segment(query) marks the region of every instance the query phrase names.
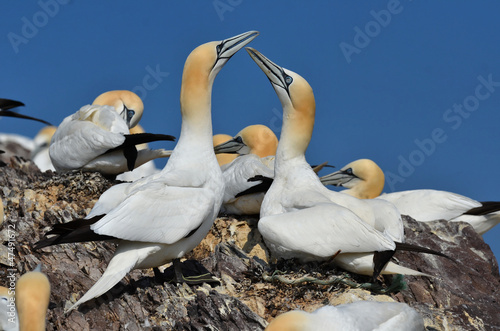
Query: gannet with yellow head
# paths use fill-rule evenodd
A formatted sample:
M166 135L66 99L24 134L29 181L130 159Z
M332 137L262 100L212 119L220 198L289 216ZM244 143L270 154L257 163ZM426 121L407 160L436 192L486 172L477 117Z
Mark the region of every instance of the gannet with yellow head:
M229 58L258 35L258 31L250 31L222 41L206 43L193 50L185 62L180 97L182 121L180 138L167 164L160 173L140 179L132 183L124 183L116 185L104 192L85 220L78 220L55 227L34 248L40 248L55 244L91 240L120 239L114 255L102 276L91 289L69 309L74 308L81 304L106 292L117 283L131 270L157 267L173 261L177 282L187 282L189 277L183 277L180 270L179 259L199 244L209 231L221 206L224 187L222 174L213 150L211 111L211 96L214 79ZM74 225L75 231L69 230Z
M265 331L350 331L370 330L387 331L399 330L412 331L424 331L424 323L423 319L416 310L404 303L394 302L359 301L351 303L334 306L324 306L311 313L298 310L288 312L278 316L266 327Z
M144 107L141 99L134 92L117 90L104 93L97 97L91 105L86 105L74 114L66 117L58 127L52 139L49 150L52 163L57 171L81 170L86 171L97 171L107 175L116 175L133 169L153 159L161 157L166 157L170 154L161 149L155 150L144 149L137 152L135 145L156 140L174 140L173 136L165 135L143 134L130 135L129 130L137 124L142 116Z
M404 236L402 221L399 213L393 205L384 201L360 200L351 196L328 190L320 181L305 159L305 153L311 138L315 116L315 101L312 89L305 79L293 72L278 66L254 49L248 47L247 52L268 77L280 100L283 108L283 121L281 134L276 155L274 180L262 203L258 228L264 239L275 257L290 258L298 258L304 261L329 259L340 251L333 261L348 271L377 277L379 273L398 273L418 275L422 273L388 262L397 247L401 247Z
M49 170L56 171L51 161L49 153L49 148L51 140L54 134L58 127L52 126L46 126L40 130L33 140L34 142L34 146L30 156L32 160L42 172Z
M500 222L500 202L480 202L459 194L445 191L426 189L412 190L382 194L384 183L384 174L380 167L370 159L362 159L351 162L338 171L322 177L321 181L326 185L334 185L348 188L340 192L362 199L371 199L376 198L388 201L394 204L402 214L410 216L418 221L425 222L444 219L453 222L468 222L481 236Z
M223 203L221 210L222 213L241 215L245 215L258 214L265 192L259 189L260 184L256 182L249 182L248 179L256 176L273 177L274 173L274 157L278 143L278 140L273 131L264 125L250 125L241 130L235 137L214 147L215 153L236 153L240 155L231 162L222 166L223 175L225 183L225 189Z

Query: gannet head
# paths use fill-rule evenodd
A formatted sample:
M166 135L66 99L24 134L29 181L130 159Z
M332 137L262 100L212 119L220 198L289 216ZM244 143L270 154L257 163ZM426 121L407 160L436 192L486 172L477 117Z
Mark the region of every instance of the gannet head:
M184 67L182 81L180 101L181 101L181 109L184 111L192 111L198 109L206 109L210 102L210 95L213 82L217 74L229 59L239 50L260 34L256 31L251 31L220 41L209 42L201 45L194 49L187 58Z
M300 331L309 330L308 326L310 322L310 314L300 310L296 310L285 313L278 316L266 327L265 331Z
M222 153L216 153L216 156L219 166L221 166L225 164L231 163L237 156L236 154ZM229 135L225 134L217 134L213 136L213 142L214 150L216 146L217 146L233 139L234 138Z
M42 128L34 138L34 142L35 146L31 153L30 157L33 159L38 153L44 149L49 147L52 138L57 129L57 127L53 126L47 126L43 128Z
M252 58L266 75L271 83L279 98L283 108L283 129L282 136L285 130L294 134L289 134L290 146L294 146L295 152L300 153L304 153L310 141L314 124L315 112L315 101L313 91L311 87L305 79L296 73L275 64L259 52L251 47L247 47L246 49Z
M236 153L240 155L250 154L254 154L262 158L268 156L275 155L278 144L278 140L273 131L266 126L258 124L259 125L251 125L246 127L242 130L233 138L224 143L218 145L214 147L215 153Z
M371 199L379 196L382 192L384 185L385 177L381 168L373 161L369 159L359 159L348 164L338 171L328 175L321 177L321 182L325 185L331 185L340 186L350 189L346 193L357 197L361 199Z
M15 298L16 306L19 315L20 327L21 330L29 329L38 330L45 330L45 319L50 297L50 284L46 275L39 271L39 267L33 271L26 273L20 277L16 284ZM39 328L32 327L36 325Z
M104 105L113 106L116 110L123 118L127 124L129 128L131 128L137 125L141 118L143 113L144 107L142 100L134 93L130 91L124 90L115 90L106 92L100 95L93 101L92 105Z

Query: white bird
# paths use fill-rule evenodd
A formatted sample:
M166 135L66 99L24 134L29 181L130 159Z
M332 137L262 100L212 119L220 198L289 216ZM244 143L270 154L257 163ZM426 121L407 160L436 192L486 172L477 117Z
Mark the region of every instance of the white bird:
M40 264L35 270L26 273L19 278L15 285L10 288L0 287L0 330L19 331L41 331L45 330L46 318L46 314L49 303L50 295L50 283L46 275L41 272Z
M155 165L153 159L132 170L118 175L116 178L118 180L131 182L147 176L159 173L161 169L158 169ZM141 133L145 133L144 129L138 124L129 130L131 134ZM148 144L144 143L136 146L137 149L140 150L149 149ZM166 151L164 155L171 155L172 151Z
M143 112L143 102L135 93L128 91L109 91L98 96L91 105L86 105L74 114L66 117L58 127L51 141L49 152L53 165L57 171L68 171L80 169L84 171L98 171L106 175L116 175L130 170L156 158L169 156L170 152L162 149L156 150L145 149L138 151L134 145L155 140L173 140L173 136L163 135L140 134L130 135L129 128L134 127L139 121Z
M411 190L384 194L380 195L384 186L384 173L376 163L368 159L360 159L350 163L338 171L322 177L321 181L326 185L334 185L348 188L340 192L362 199L371 199L375 198L388 201L395 205L403 215L408 215L420 222L426 222L443 219L453 222L468 222L481 236L500 222L500 202L480 202L461 195L445 191L427 189Z
M173 261L177 282L189 280L181 275L179 259L199 244L209 231L220 208L224 187L221 171L213 151L211 115L211 95L214 79L228 59L258 35L258 31L250 31L222 41L206 43L193 50L186 60L183 73L180 99L182 120L180 138L166 166L159 174L146 177L132 183L123 183L112 187L105 192L85 219L57 225L47 234L45 239L36 244L35 249L54 244L81 241L111 239L120 238L118 247L106 270L94 286L70 308L70 310L87 301L103 294L116 284L131 270L157 267ZM51 238L46 237L52 233L57 235Z
M31 151L31 159L43 173L48 170L56 171L51 161L49 153L49 148L51 140L57 128L58 127L52 126L46 126L40 130L33 140L34 145Z
M423 318L419 315L417 311L404 303L392 302L359 301L353 303L334 306L324 306L311 313L298 310L288 312L278 316L266 327L265 331L392 331L396 330L413 331L425 331Z
M333 261L346 270L360 274L371 275L375 279L379 274L396 273L418 275L423 273L399 266L391 262L387 263L397 248L405 249L401 243L404 238L402 221L399 213L395 207L384 201L362 200L328 190L320 181L305 159L305 152L310 141L314 124L315 110L315 102L312 89L305 79L291 71L280 67L249 46L247 50L250 55L268 77L280 100L283 107L283 121L281 134L276 155L274 180L262 203L258 228L264 239L274 256L285 258L298 258L303 261L326 260L340 252Z
M221 166L223 174L225 185L223 204L221 208L221 212L230 214L241 215L245 215L258 214L266 191L258 190L259 183L253 182L249 182L248 179L257 176L274 177L274 157L278 143L278 140L273 131L264 125L250 125L241 130L236 136L228 141L213 147L216 153L236 153L241 154L231 162ZM255 188L255 193L251 190Z
M219 166L230 163L232 161L238 156L237 154L223 153L216 153L216 156ZM213 145L214 147L218 145L226 142L232 139L233 137L229 135L225 134L217 134L213 136Z

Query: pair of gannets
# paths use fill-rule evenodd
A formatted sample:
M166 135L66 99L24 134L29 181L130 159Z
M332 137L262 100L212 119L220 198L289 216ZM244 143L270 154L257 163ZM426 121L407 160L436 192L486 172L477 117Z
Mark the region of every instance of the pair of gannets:
M445 191L427 189L413 190L382 194L385 178L383 172L376 163L368 159L359 159L348 164L338 171L322 177L321 181L326 185L342 186L348 189L340 192L362 199L382 199L390 202L396 206L401 214L410 216L419 222L426 222L443 219L454 222L464 221L471 224L478 234L484 234L500 222L500 202L480 202L461 195Z
M103 193L94 207L85 219L57 225L34 247L39 248L55 244L94 240L118 239L118 246L104 273L91 289L72 306L70 310L85 302L106 292L123 278L131 270L157 267L173 261L177 281L187 280L181 274L179 259L199 244L209 231L221 206L224 187L221 171L214 153L212 139L211 96L214 79L224 65L234 54L258 35L258 31L250 31L222 41L203 44L192 51L185 62L183 74L180 99L182 120L180 138L167 164L159 174L146 177L135 182L115 185Z
M324 306L311 313L298 310L288 312L278 316L266 327L265 331L392 331L396 330L407 331L424 331L424 321L417 311L404 303L392 302L359 301L348 304L343 304L336 306Z
M19 278L15 284L9 288L4 287L0 287L0 326L1 330L18 331L16 330L27 331L44 331L46 322L46 314L49 303L50 295L50 284L46 275L41 272L41 266L38 266L34 271L26 273Z
M273 177L274 173L274 157L278 144L278 140L273 131L264 125L252 125L246 127L238 133L235 137L217 145L214 148L217 156L220 153L234 153L238 156L231 161L221 165L225 186L223 201L221 212L229 214L244 215L258 214L260 210L261 204L266 192L251 192L240 196L240 192L246 192L260 183L255 182L249 182L248 179L256 176Z
M397 249L413 249L402 244L404 237L403 223L399 212L392 204L381 200L361 200L348 195L328 190L321 182L305 159L305 152L311 138L315 115L315 102L312 89L305 79L293 72L276 65L257 51L249 47L248 53L268 77L283 106L283 124L276 154L274 180L262 203L258 228L267 245L275 257L288 258L298 258L303 261L326 260L339 253L333 261L346 270L360 274L371 275L374 279L380 274L395 273L417 275L424 275L417 271L402 267L388 261Z
M67 171L80 169L84 171L98 171L106 175L114 175L131 170L153 159L170 156L170 152L162 149L156 150L145 149L137 150L136 145L157 140L174 140L173 136L142 133L143 134L130 134L129 129L135 127L142 116L144 107L142 101L135 93L128 91L109 91L98 96L91 105L84 106L74 114L66 117L58 127L52 138L49 149L50 157L53 165L57 171Z

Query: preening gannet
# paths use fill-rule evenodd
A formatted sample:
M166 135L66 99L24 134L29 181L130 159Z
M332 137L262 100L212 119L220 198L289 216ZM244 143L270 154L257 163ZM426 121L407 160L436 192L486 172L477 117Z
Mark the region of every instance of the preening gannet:
M41 268L39 265L34 271L26 273L20 277L16 284L15 295L16 306L19 317L19 322L20 330L27 331L42 331L46 330L45 326L46 320L46 314L49 303L50 293L50 284L46 275L41 272Z
M123 278L130 270L157 267L173 260L178 282L186 279L181 275L178 263L179 259L201 242L208 232L221 206L224 187L221 171L213 151L211 115L211 95L214 79L229 58L258 35L258 31L250 31L222 41L206 43L193 50L186 60L183 73L180 99L182 120L180 138L167 164L160 173L140 179L132 183L124 183L113 186L105 192L85 219L57 225L35 246L38 248L61 243L119 238L119 245L105 272L93 287L69 309L70 310L85 302L106 292ZM52 232L56 236L48 238Z
M235 153L241 154L230 163L221 166L225 183L225 188L223 202L221 212L230 214L245 215L258 214L266 191L259 190L252 192L252 188L260 184L257 182L249 182L248 179L255 176L274 177L274 157L278 143L278 140L273 131L264 125L250 125L241 130L236 136L228 141L213 147L216 153L222 152ZM241 195L242 191L248 193Z
M156 150L144 149L137 151L135 145L158 140L174 140L174 137L167 135L141 134L129 135L129 129L137 124L143 114L143 102L135 93L128 91L109 91L98 96L91 105L84 106L74 114L66 117L58 127L52 139L49 150L52 163L57 171L68 171L72 170L97 171L107 175L116 175L133 169L153 159L161 157L168 157L170 153L162 149Z
M404 303L392 302L359 301L353 303L334 306L324 306L311 313L298 310L288 312L278 316L266 327L265 331L371 331L375 330L380 331L392 331L396 330L415 331L424 331L424 321L417 311Z
M219 164L219 166L230 163L232 161L238 156L237 154L223 153L216 153L216 157ZM226 142L232 139L233 139L233 137L229 135L225 134L217 134L213 136L213 145L214 147L218 145Z
M132 170L118 175L116 178L118 180L131 182L144 177L157 173L161 170L155 166L153 159ZM145 133L144 129L138 124L129 130L131 134L141 133ZM136 146L137 150L149 149L148 144L144 143ZM173 151L165 151L164 154L169 156Z
M31 159L43 173L48 170L56 171L51 161L49 153L49 148L51 140L57 128L58 127L52 126L46 126L40 130L33 140L34 142L33 150L31 152Z
M384 186L384 173L377 164L371 160L362 159L351 162L338 171L322 177L321 181L326 185L334 185L348 188L340 192L364 199L370 199L374 198L386 200L394 204L402 214L410 216L418 221L425 222L443 219L454 222L463 221L471 224L478 234L484 234L500 222L500 202L480 202L461 195L449 192L429 189L411 190L384 194L380 195Z
M3 116L21 118L28 119L36 121L43 123L47 125L51 125L49 122L33 117L25 115L20 114L10 110L8 109L18 108L16 107L24 106L24 103L18 101L7 99L0 99L0 116Z
M315 110L315 102L312 89L304 78L289 70L280 67L249 46L247 50L252 58L268 77L283 106L283 121L281 134L276 155L274 180L262 203L258 228L274 256L285 258L298 258L304 261L328 259L340 251L333 261L348 271L362 274L371 275L376 278L380 272L422 275L420 272L399 266L391 262L387 263L396 249L404 249L401 243L404 239L403 226L400 215L395 207L384 201L373 201L367 204L367 200L362 200L328 190L320 181L305 159L305 152L310 141L314 124Z

